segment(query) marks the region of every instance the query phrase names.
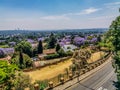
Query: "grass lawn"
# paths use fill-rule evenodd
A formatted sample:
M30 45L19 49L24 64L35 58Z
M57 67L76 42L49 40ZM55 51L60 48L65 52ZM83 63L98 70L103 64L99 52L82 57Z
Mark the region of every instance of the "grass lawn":
M25 74L30 75L31 79L32 77L32 82L34 82L36 80L40 80L49 79L63 73L65 69L66 68L67 68L72 64L71 59L68 60L64 62L61 62L56 65L53 65L45 67L39 70L40 69L33 71L29 72L25 72ZM94 62L95 61L99 59L100 59L101 56L104 55L104 52L98 52L94 53L90 59L89 58L88 63Z

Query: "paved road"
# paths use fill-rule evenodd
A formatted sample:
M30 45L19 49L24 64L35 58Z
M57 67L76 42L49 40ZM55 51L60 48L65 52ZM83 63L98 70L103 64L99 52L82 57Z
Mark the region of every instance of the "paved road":
M98 71L93 74L87 78L81 81L77 84L73 86L66 90L116 90L115 85L114 87L114 82L117 81L116 74L115 75L114 70L112 66L111 61L107 63L108 64L103 67Z

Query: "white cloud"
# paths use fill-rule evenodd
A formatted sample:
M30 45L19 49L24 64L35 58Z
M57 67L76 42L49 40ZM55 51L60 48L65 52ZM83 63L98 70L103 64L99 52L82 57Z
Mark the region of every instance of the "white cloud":
M99 11L101 9L93 8L89 8L84 10L80 13L83 14L89 14Z
M92 8L93 7L86 9L76 13L68 13L60 15L46 16L40 17L40 19L49 20L70 20L69 16L81 15L85 15L97 12L98 11L102 9Z
M81 11L76 13L73 13L63 14L67 16L68 15L84 15L94 13L102 9L98 8L95 8L91 7L92 8L85 9Z
M66 15L57 15L59 16L55 15L57 16L46 16L40 17L40 19L51 20L69 20L71 18L64 16Z

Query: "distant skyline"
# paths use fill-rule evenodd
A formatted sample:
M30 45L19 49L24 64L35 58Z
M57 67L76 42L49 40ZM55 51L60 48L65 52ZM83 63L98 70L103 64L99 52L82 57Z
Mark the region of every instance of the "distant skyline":
M119 14L118 10L120 7L120 1L118 0L0 0L0 30L13 30L18 28L26 30L45 30L68 29L75 29L94 28L108 28L110 24Z

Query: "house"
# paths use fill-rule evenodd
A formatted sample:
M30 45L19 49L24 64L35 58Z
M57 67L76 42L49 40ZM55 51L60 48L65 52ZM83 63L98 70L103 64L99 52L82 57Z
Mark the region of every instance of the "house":
M44 57L51 54L55 54L56 52L56 50L54 49L45 49L47 50L43 50L43 54L39 54L38 57L40 60L44 60Z
M74 45L70 44L68 45L64 45L61 47L65 52L69 51L73 51L72 52L76 49L78 48Z
M45 49L47 50L43 50L43 54L47 55L51 54L55 54L56 52L56 50L54 49Z

